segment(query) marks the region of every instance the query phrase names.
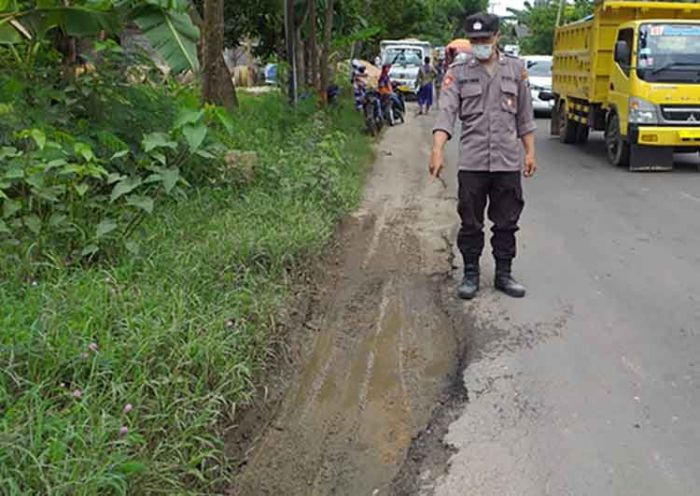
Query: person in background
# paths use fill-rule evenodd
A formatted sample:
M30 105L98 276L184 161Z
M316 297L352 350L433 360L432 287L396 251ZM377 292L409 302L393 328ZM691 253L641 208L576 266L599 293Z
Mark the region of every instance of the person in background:
M436 74L435 83L435 87L436 99L439 106L440 91L442 84L443 79L445 74L446 68L444 59L438 59L435 68Z
M419 88L418 95L419 115L424 113L427 115L432 105L433 95L433 81L435 80L436 74L435 70L431 64L431 60L430 57L425 57L424 62L419 71L418 75L417 84Z
M378 91L381 95L383 108L386 116L388 107L393 104L401 106L401 101L394 91L389 73L391 68L391 64L384 64L382 67L382 71L378 81Z
M392 91L390 78L389 73L391 66L390 64L384 64L381 68L381 73L378 80L378 89L380 94L390 94Z

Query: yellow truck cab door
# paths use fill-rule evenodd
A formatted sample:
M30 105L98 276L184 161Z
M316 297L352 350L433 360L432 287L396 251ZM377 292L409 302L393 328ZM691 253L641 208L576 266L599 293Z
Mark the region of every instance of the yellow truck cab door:
M613 54L613 67L611 72L609 84L608 103L611 110L615 109L619 118L621 133L626 137L628 133L628 103L631 89L630 74L633 66L634 40L634 28L623 28L618 33L616 42L625 42L628 48L626 57L621 60Z

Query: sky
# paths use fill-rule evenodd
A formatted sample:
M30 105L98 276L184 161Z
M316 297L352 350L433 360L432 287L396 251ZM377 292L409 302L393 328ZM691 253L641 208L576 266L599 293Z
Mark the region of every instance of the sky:
M523 8L524 0L491 0L489 10L494 13L500 16L508 15L507 8L512 8L519 9Z

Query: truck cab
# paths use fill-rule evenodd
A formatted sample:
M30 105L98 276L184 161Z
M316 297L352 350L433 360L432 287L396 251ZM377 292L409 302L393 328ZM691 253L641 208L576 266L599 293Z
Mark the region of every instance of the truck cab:
M555 35L553 90L555 102L551 129L565 143L585 143L589 130L604 130L608 157L613 164L628 166L633 170L667 170L673 167L673 153L697 153L700 148L700 5L681 2L649 2L618 0L597 1L593 16L585 20L558 28Z
M388 40L380 42L380 57L383 64L390 64L391 68L389 74L392 81L396 81L399 85L398 90L404 93L412 94L416 94L418 90L416 83L420 67L423 63L424 58L431 56L431 47L430 43L417 40L408 39L410 40L398 40L394 41Z
M611 72L608 108L618 115L619 131L625 142L619 143L615 136L609 136L609 146L620 146L624 149L612 151L625 154L639 147L647 154L647 162L657 163L661 167L672 165L674 152L695 152L700 146L700 21L661 20L631 22L621 25L618 31L614 51L614 66ZM607 130L614 134L618 129Z

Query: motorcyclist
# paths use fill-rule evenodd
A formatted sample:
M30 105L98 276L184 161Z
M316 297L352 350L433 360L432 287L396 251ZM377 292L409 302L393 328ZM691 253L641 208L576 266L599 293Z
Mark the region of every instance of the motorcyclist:
M380 94L385 95L391 94L392 92L391 82L389 74L391 66L390 64L384 64L381 68L381 73L378 80L378 89Z
M403 107L400 99L394 91L389 73L391 68L391 64L383 64L378 81L378 91L382 98L383 112L385 116L390 114L386 110L389 105L394 105L399 108Z

